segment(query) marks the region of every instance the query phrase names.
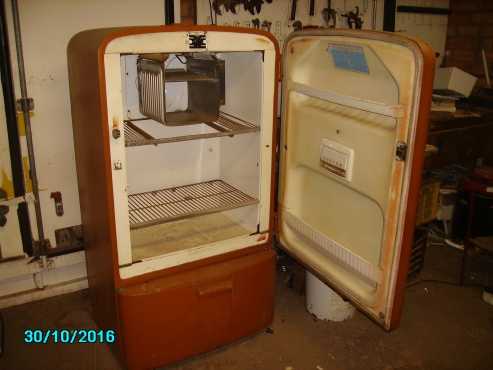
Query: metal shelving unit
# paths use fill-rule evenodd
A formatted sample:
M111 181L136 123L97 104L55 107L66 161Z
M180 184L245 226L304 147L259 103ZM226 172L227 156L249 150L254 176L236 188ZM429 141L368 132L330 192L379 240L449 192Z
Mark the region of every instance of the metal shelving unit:
M135 122L139 121L148 120L148 118L131 120L124 120L125 147L149 145L153 145L176 142L228 136L233 136L241 134L251 133L260 131L260 128L254 124L241 119L223 112L221 112L217 120L210 122L203 122L207 125L215 130L215 132L160 138L156 138L149 134L143 129L135 125ZM162 127L165 129L166 125Z
M221 180L213 180L209 181L188 185L157 190L129 195L128 200L129 210L130 228L135 229L190 217L208 214L257 204L258 200L246 194L227 183Z

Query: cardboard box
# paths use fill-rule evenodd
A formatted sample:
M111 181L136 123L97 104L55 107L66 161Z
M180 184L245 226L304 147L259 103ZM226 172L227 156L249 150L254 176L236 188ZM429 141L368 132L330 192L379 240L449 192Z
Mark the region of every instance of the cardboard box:
M465 72L458 68L454 67L449 67L447 68L438 68L436 71L434 83L434 90L442 90L454 92L466 97L470 95L473 88L476 83L477 79L476 77L470 74Z

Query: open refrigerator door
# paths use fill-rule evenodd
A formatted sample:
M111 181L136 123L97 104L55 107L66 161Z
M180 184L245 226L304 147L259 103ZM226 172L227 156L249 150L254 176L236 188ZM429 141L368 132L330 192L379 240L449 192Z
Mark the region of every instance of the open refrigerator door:
M294 34L285 43L283 57L283 103L280 154L280 168L278 221L279 237L282 247L317 275L388 330L398 325L415 219L416 199L420 181L433 74L433 53L428 46L412 39L385 33L337 30Z

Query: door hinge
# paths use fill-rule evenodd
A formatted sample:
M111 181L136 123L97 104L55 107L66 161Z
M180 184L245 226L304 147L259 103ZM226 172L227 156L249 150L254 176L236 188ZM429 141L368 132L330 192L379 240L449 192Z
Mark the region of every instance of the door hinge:
M403 142L398 142L396 148L396 159L400 161L405 161L406 159L408 147L407 143Z

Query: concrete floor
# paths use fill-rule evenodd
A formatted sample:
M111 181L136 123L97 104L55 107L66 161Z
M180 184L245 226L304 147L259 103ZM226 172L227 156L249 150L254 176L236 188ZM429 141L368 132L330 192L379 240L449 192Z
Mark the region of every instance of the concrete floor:
M348 321L340 323L316 321L305 310L303 297L284 284L286 276L279 274L275 319L272 325L273 333L262 333L210 353L193 358L170 368L176 370L249 370L258 369L275 370L324 370L377 369L381 370L454 369L493 370L493 307L481 301L481 289L434 283L421 283L408 288L405 308L400 328L391 333L386 333L359 312ZM7 309L2 311L6 322L6 336L5 355L0 360L0 370L46 370L50 369L67 370L99 370L122 369L105 345L80 344L76 345L23 345L23 329L29 328L96 328L91 318L87 290ZM460 259L459 252L446 247L433 247L428 250L426 267L420 277L452 280L456 278Z

